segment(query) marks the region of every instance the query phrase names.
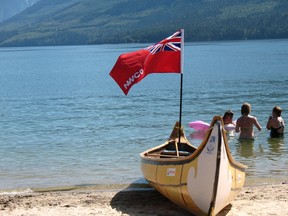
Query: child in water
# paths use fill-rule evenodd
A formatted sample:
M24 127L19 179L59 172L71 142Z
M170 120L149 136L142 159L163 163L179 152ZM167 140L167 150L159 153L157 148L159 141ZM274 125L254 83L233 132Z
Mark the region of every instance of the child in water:
M223 117L222 118L225 125L231 124L235 125L233 122L233 117L234 113L230 110L229 110L225 112Z
M241 108L241 112L242 116L241 117L237 119L235 131L238 132L236 133L240 132L239 138L242 139L253 139L254 137L254 133L253 126L257 126L256 127L260 132L262 128L257 119L257 118L251 115L250 116L251 109L251 105L248 103L244 103Z
M273 138L283 137L284 133L284 129L285 125L283 118L281 116L282 110L279 106L275 106L272 110L272 116L270 116L266 125L266 127L269 131L270 129L270 137Z

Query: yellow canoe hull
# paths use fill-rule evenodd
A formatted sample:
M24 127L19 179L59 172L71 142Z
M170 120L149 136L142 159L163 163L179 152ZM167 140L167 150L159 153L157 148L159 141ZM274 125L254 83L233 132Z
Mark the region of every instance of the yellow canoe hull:
M243 187L245 180L245 171L247 167L235 161L232 157L229 150L228 143L222 121L221 116L216 116L212 121L210 128L200 146L197 148L190 144L185 135L183 129L179 130L179 126L176 124L169 138L164 144L148 150L140 154L141 160L141 169L144 177L148 182L152 186L171 201L192 213L196 215L216 215L237 196ZM180 135L180 145L179 142L179 133Z

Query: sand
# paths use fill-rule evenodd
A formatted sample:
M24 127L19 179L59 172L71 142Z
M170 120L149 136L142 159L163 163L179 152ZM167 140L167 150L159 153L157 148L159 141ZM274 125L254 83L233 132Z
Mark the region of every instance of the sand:
M25 192L16 194L10 193L0 193L0 215L22 216L45 216L50 215L57 216L75 215L120 216L180 216L192 215L176 206L157 192L152 189L145 189L141 190L120 188L111 190L82 190L50 192ZM218 214L220 216L243 216L247 215L264 216L288 215L288 180L280 184L268 185L262 186L244 187L235 200Z

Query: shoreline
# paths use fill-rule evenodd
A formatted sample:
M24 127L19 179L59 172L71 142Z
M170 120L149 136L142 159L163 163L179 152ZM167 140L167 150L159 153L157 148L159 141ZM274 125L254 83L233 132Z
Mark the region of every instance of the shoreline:
M0 195L5 194L14 194L30 192L51 192L74 191L80 191L95 190L100 191L104 190L105 191L121 189L121 190L125 188L130 190L134 190L134 189L138 190L150 188L152 187L145 181L141 182L135 181L136 182L128 183L102 184L94 184L74 185L52 186L36 187L18 188L0 189ZM252 178L246 177L244 187L253 187L269 185L278 184L288 184L288 179L284 177L273 178Z
M79 189L66 188L66 190L60 191L44 191L34 192L24 191L21 193L0 193L0 215L6 215L17 216L24 215L30 216L35 215L39 216L56 215L79 215L126 216L130 215L134 216L149 215L167 215L176 216L180 215L187 216L191 214L172 203L151 187L143 188L130 187L126 185L118 185L118 188L111 185L102 188L94 189L88 187L83 190L83 187ZM236 198L218 214L218 216L259 215L288 215L288 179L282 183L257 186L245 186Z

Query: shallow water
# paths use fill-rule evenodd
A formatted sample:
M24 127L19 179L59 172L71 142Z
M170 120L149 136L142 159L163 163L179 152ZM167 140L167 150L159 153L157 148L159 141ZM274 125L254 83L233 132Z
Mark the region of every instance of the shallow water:
M140 169L139 153L149 148L164 142L169 135L175 122L179 117L179 88L180 76L176 74L151 74L131 89L128 96L124 95L111 77L109 73L120 54L144 47L148 44L131 44L125 45L78 46L9 48L0 48L0 189L81 186L104 184L127 184L144 182ZM185 45L185 56L182 123L185 127L185 132L190 141L198 147L202 140L196 137L194 131L188 125L189 121L202 120L210 123L214 115L222 115L228 108L235 112L235 119L239 117L241 104L246 101L252 104L252 115L256 116L263 128L260 133L256 132L255 140L251 143L240 143L236 136L229 138L229 144L233 157L238 161L248 166L247 181L254 184L281 181L288 176L287 143L286 139L269 139L269 132L264 128L273 107L277 105L282 106L284 119L288 118L286 112L288 105L287 95L288 78L287 74L288 40L191 43Z

